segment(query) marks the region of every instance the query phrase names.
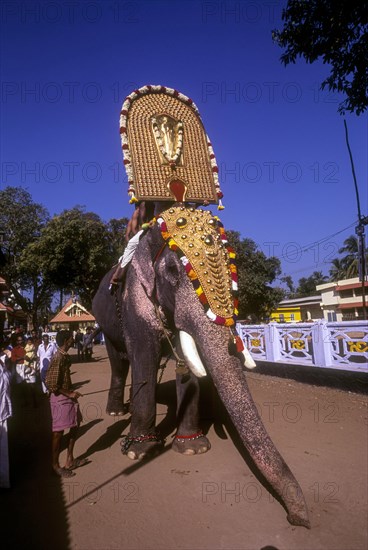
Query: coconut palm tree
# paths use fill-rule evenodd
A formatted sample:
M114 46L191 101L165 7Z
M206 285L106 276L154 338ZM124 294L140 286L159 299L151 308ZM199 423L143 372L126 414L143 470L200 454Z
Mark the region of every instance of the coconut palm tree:
M346 278L359 277L359 243L358 238L354 235L350 235L344 242L343 246L339 249L339 253L346 255L340 260L344 263L346 272L345 276ZM365 252L367 253L367 249Z
M317 293L316 286L322 284L326 283L328 280L328 276L324 275L322 271L314 271L310 276L306 278L304 277L299 279L298 286L296 290L296 297L302 297L313 296Z
M342 254L346 253L349 255L353 254L357 254L359 249L358 238L354 235L350 235L344 242L342 247L339 249L339 253Z
M329 271L331 281L336 281L341 280L347 278L346 269L346 264L343 259L339 258L334 258L331 263L332 265Z

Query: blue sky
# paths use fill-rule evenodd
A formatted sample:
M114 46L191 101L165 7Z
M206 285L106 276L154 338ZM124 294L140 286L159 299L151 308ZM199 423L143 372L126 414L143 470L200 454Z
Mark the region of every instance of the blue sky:
M317 270L328 271L329 263L346 237L353 233L356 217L356 205L349 158L345 143L343 119L337 112L338 96L318 89L329 68L319 63L308 65L301 61L285 68L279 60L282 51L272 42L271 31L279 26L284 1L270 0L236 1L178 1L152 0L131 2L114 0L36 1L4 0L1 7L1 186L22 185L30 191L35 201L43 203L52 214L79 204L107 219L131 215L132 209L127 200L127 179L123 168L119 132L119 112L125 96L143 84L161 84L176 88L193 99L198 107L216 153L226 209L220 214L225 226L253 239L267 255L273 254L281 258L283 271L297 280ZM363 213L367 214L367 116L346 115L360 191Z

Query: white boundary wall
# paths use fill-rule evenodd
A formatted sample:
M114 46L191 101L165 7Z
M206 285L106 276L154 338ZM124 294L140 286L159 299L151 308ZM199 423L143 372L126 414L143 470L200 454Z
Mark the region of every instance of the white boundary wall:
M237 323L237 329L241 338L255 360L315 366L360 372L368 372L368 321L333 322L329 323L323 320L311 323L287 323L281 324L272 322L268 324L254 325L248 325L241 322Z

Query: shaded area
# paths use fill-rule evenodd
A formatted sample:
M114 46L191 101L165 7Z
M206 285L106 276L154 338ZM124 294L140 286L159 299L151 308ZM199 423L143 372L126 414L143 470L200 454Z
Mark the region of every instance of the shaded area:
M69 532L65 501L62 489L62 481L53 472L51 465L51 418L48 398L36 387L35 403L25 404L19 388L15 388L13 400L13 416L9 421L9 441L11 489L0 491L1 520L1 548L22 548L43 550L50 548L64 550L70 547Z
M157 385L156 394L156 402L167 406L167 410L164 418L157 417L156 422L156 429L163 439L165 439L174 431L176 431L177 423L176 410L177 406L176 389L176 384L175 380L170 380ZM171 440L166 443L171 444Z
M91 381L89 378L88 380L84 380L76 383L73 383L73 388L74 390L78 390L84 386L85 385L91 382ZM74 373L75 372L71 372L71 377Z
M130 423L130 417L127 419L123 419L117 421L106 429L105 433L103 434L91 445L88 448L83 454L79 455L80 458L87 458L91 457L94 453L99 452L111 447L113 445L122 437L122 433ZM99 419L91 422L94 424L100 421ZM80 431L83 427L81 425Z
M302 365L298 365L282 363L277 363L262 361L256 361L257 367L253 372L256 374L267 375L290 379L303 383L327 387L364 394L368 394L368 373L344 371L336 369L313 367Z
M177 405L176 392L176 382L172 380L157 385L156 396L157 403L163 404L167 406L167 410L160 422L158 415L157 422L157 430L164 441L176 428L176 409ZM148 466L148 464L171 449L171 440L168 440L165 445L156 448L142 460L138 461L131 461L125 458L125 467L117 473L110 477L100 484L67 505L67 509L76 505L110 484L114 481L122 476L130 476L140 469ZM115 421L112 425L108 426L106 430L83 454L79 455L82 458L89 458L94 454L105 450L113 446L119 441L131 422L130 414L127 418L123 418L115 417ZM99 391L90 393L101 393ZM83 426L79 429L82 430Z
M89 430L99 423L103 421L100 417L99 419L94 419L87 423L83 423L83 420L82 422L78 429L78 432L77 441ZM60 448L60 452L67 449L68 443L68 431L67 429L64 433L61 443ZM77 453L78 459L82 456ZM83 455L82 459L85 456ZM63 465L62 463L61 461L61 465Z

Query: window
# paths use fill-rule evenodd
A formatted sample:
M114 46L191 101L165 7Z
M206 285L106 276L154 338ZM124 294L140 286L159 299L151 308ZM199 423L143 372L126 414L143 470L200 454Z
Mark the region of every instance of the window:
M293 321L295 320L295 315L296 314L292 313L290 315L290 320Z
M361 286L359 287L354 289L354 293L356 297L361 297L362 295L362 288ZM365 294L367 297L368 293L368 289L366 286L365 288Z
M347 289L345 290L340 290L340 297L343 298L347 298L352 297L354 296L353 291L353 289Z
M353 320L356 318L355 315L355 309L348 309L344 311L342 319L344 321L348 321Z
M279 317L279 321L280 323L284 323L285 321L284 314L282 314L280 313Z

